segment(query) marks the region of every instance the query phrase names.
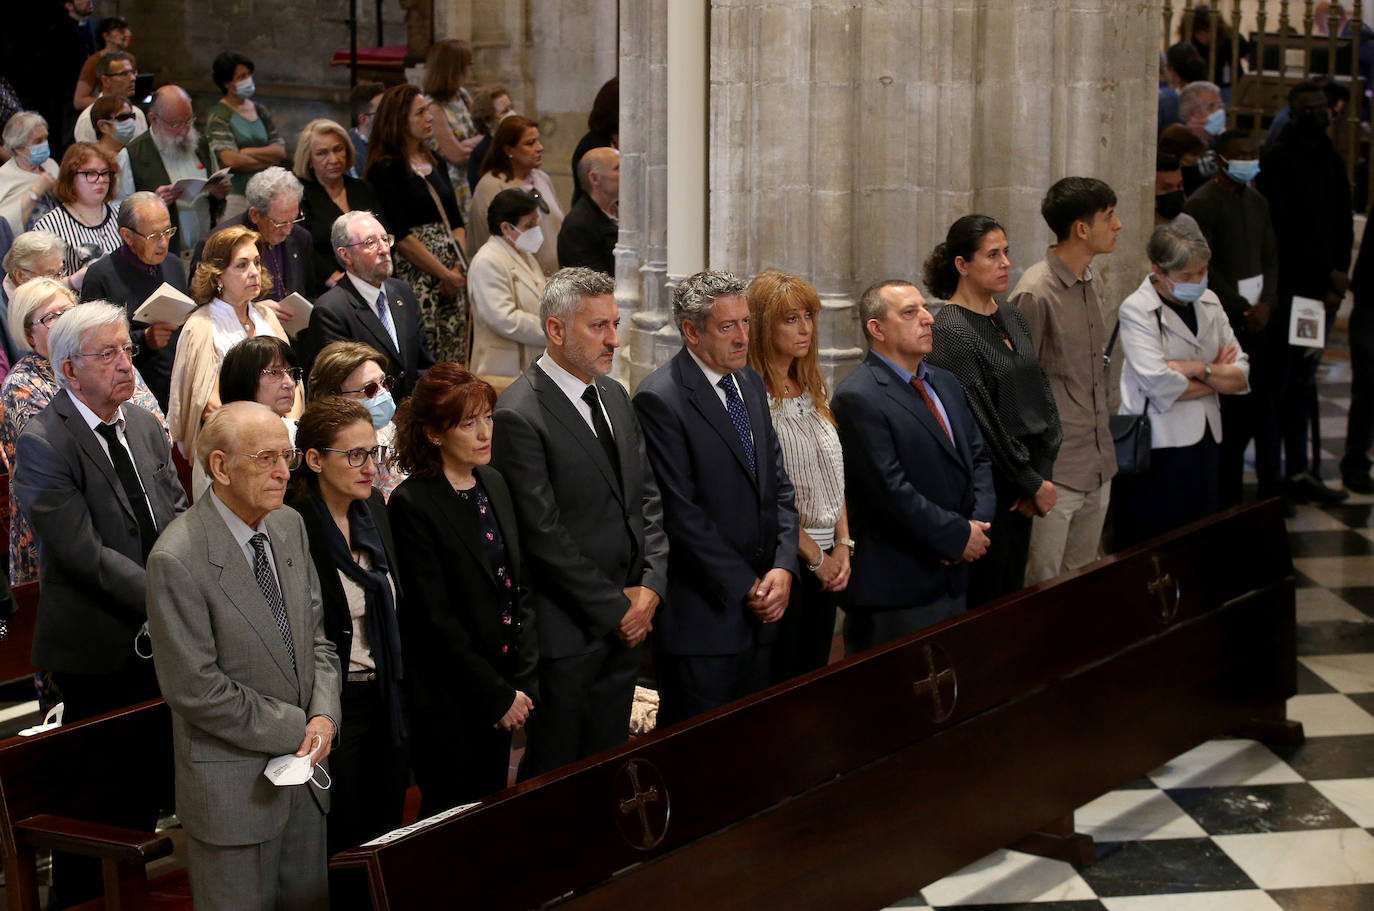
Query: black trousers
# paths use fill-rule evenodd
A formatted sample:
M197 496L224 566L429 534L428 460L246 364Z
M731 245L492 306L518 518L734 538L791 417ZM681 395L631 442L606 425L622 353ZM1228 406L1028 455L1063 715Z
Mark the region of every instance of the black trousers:
M737 653L722 655L676 655L656 651L654 658L660 701L658 713L658 727L664 727L688 719L768 687L772 670L772 645L756 644L753 648Z
M1255 464L1259 497L1267 497L1279 493L1282 438L1280 434L1279 401L1285 370L1287 323L1272 319L1261 333L1237 332L1237 338L1250 363L1250 392L1245 395L1225 395L1220 397L1222 420L1222 438L1219 452L1220 502L1223 509L1242 501L1245 450L1252 438L1255 445Z
M838 598L836 593L822 591L818 577L802 565L799 577L791 587L789 604L782 618L778 622L778 636L773 648L773 668L771 682L778 683L801 675L828 664L833 640Z
M1185 525L1218 511L1220 504L1218 481L1219 447L1209 430L1205 430L1203 438L1191 446L1152 449L1150 471L1144 474L1115 480L1112 492L1115 503L1115 550L1119 551Z
M1009 487L1004 489L1000 482L997 486L996 511L988 531L989 545L985 555L968 566L968 586L966 594L966 608L971 609L1023 588L1033 519L1011 510L1012 503L1021 495Z
M498 728L472 720L456 722L450 718L422 720L415 718L412 738L412 752L415 777L421 792L420 819L458 805L478 801L506 787L509 775L512 734Z
M843 629L846 658L856 654L914 633L962 613L966 608L966 594L956 596L944 595L930 604L892 609L856 605L846 612Z
M1374 306L1355 306L1349 321L1349 336L1352 376L1350 409L1348 415L1347 432L1344 453L1340 466L1343 477L1366 477L1374 466L1368 454L1374 443Z

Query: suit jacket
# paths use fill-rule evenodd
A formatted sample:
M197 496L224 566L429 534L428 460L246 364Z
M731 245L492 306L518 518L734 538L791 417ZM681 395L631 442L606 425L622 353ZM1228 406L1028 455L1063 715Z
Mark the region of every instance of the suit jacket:
M41 670L100 675L118 670L131 658L133 639L144 622L146 577L139 529L129 500L101 441L78 411L68 390L63 390L25 426L17 441L14 485L24 516L33 527L38 544L40 592L32 653L33 665ZM162 425L150 412L126 402L121 408L127 442L150 504L155 524L161 531L187 506Z
M340 663L333 644L325 634L320 586L301 519L292 509L276 509L265 520L297 658L295 669L250 563L207 494L168 527L149 556L147 609L158 680L172 714L177 812L189 835L214 845L258 844L279 836L287 824L292 803L288 788L275 786L262 775L267 759L293 752L300 746L308 719L324 714L340 725ZM328 792L309 785L322 810L328 810Z
M477 252L471 262L468 277L468 292L472 307L473 335L470 368L476 374L517 378L536 361L543 351L545 340L543 324L539 317L541 297L546 280L535 256L514 250L502 237L491 237Z
M622 589L643 584L663 597L667 594L668 547L657 484L645 450L643 434L624 387L607 377L594 380L615 439L622 484L594 432L557 384L536 363L503 392L496 406L492 461L516 492L514 500L526 556L539 583L534 597L542 656L565 657L579 654L614 630L630 606Z
M318 298L311 314L308 328L296 341L307 376L319 351L330 342L345 340L364 342L387 356L388 362L386 372L395 379L397 400L408 396L422 373L435 363L424 334L423 316L414 293L404 280L389 277L384 283L391 319L402 349L398 351L376 314L373 301L365 301L351 280L346 276Z
M309 299L313 295L316 285L316 280L311 234L297 223L281 243L284 287L280 288L274 286L269 293L273 300L280 300L294 291ZM216 231L230 226L239 225L257 231L247 210L243 214L227 222L216 225ZM193 276L202 255L205 239L197 244L193 254L189 272ZM266 274L265 256L263 270Z
M735 373L748 415L755 447L757 471L751 474L738 433L718 395L685 348L641 382L634 399L663 502L664 522L670 547L667 598L655 621L655 646L671 654L696 655L735 654L776 638L776 624L759 624L745 600L756 579L777 567L795 574L799 527L792 486L784 469L762 379L747 366Z
M942 563L959 559L970 535L969 520L991 521L996 509L990 458L957 378L942 369L928 366L929 380L945 409L955 440L954 444L916 392L872 353L838 386L831 400L844 455L849 524L856 544L848 593L852 609L859 611L905 608L928 604L943 596L956 596L966 590L968 566Z
M398 550L401 583L407 593L406 609L400 620L414 725L452 732L454 721L488 730L510 707L518 688L538 702L536 669L539 655L535 615L522 581L524 577L520 536L507 486L496 469L479 465L475 473L486 492L506 547L519 629L517 654L512 662L500 654L504 638L500 616L507 588L496 576L476 526L445 477L410 476L393 492L387 504Z
M131 341L141 349L134 359L134 364L164 410L168 407L171 374L175 359L175 338L159 349L150 349L146 343L146 323L132 323L133 314L149 295L165 282L185 293L187 289L187 277L180 256L169 254L159 267L156 275L150 275L132 264L121 250L116 250L91 264L87 270L81 293L81 301L103 300L123 306L131 319Z
M153 141L152 130L147 130L138 136L126 146L135 189L139 191L155 191L157 187L168 185L172 182L160 153ZM208 156L208 147L203 142L197 147L196 155L207 177L215 171ZM172 253L181 253L183 249L183 238L180 232L172 237L169 245ZM176 224L177 213L173 210L173 224Z
M561 267L582 266L614 276L613 250L618 237L618 225L585 193L573 205L561 228L558 239L558 260Z

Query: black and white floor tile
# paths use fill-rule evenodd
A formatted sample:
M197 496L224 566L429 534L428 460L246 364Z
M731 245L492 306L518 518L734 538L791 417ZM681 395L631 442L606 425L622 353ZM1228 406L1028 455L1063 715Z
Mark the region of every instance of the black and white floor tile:
M1288 526L1297 581L1299 688L1288 706L1289 718L1303 722L1308 741L1298 748L1274 750L1251 740L1216 739L1183 754L1141 780L1100 797L1076 812L1077 829L1095 838L1096 860L1083 868L1009 850L1000 850L933 884L892 908L973 911L1348 911L1374 910L1374 497L1352 496L1346 503L1329 507L1301 506ZM1321 421L1325 453L1319 470L1328 481L1335 478L1349 400L1348 363L1323 365Z

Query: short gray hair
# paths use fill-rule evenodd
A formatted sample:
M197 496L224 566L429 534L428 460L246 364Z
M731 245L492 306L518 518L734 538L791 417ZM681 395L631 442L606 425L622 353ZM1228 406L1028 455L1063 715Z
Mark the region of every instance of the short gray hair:
M274 200L289 191L299 201L303 192L302 185L296 176L289 171L279 166L273 166L261 171L248 180L245 189L245 196L250 206L265 215Z
M1178 96L1178 107L1180 121L1186 122L1202 103L1202 95L1210 93L1220 94L1222 90L1214 83L1204 80L1190 83L1180 90Z
M1164 224L1155 228L1147 244L1147 255L1150 262L1165 272L1175 271L1183 269L1193 262L1200 261L1204 263L1210 261L1211 252L1206 240L1200 233L1170 224Z
M602 272L583 267L565 267L554 273L547 281L540 299L540 315L541 325L546 325L548 318L557 318L566 325L581 307L583 298L589 296L600 296L614 293L615 285L614 279Z
M5 124L0 139L6 152L11 154L27 146L30 138L39 126L47 126L46 120L38 112L23 110L13 115Z
M867 327L869 321L873 319L883 320L887 315L890 305L881 294L883 290L890 287L917 287L913 282L901 279L886 279L871 284L862 294L857 305L860 323L866 339L870 337Z
M0 264L6 273L19 269L35 273L38 260L55 252L65 256L66 244L60 237L43 230L33 230L18 234Z
M127 333L129 325L125 308L106 301L91 301L73 308L51 326L48 337L49 359L56 377L62 386L67 386L67 380L61 368L64 362L80 352L84 335L88 332L112 325L121 325Z
M689 321L699 330L704 330L715 302L718 298L745 294L746 284L731 272L715 270L704 270L684 280L673 290L672 313L675 324L680 332L683 323Z
M337 218L331 226L330 235L330 243L335 255L336 260L343 266L342 260L339 256L338 250L353 243L349 233L351 224L360 217L369 216L380 221L375 214L367 210L350 210Z
M36 278L21 285L9 302L7 315L9 333L19 351L28 352L33 350L26 333L31 330L33 314L55 296L63 295L73 307L77 302L76 294L63 283L47 278Z
M238 428L255 410L277 417L275 413L267 406L251 400L239 400L224 405L211 414L202 427L197 438L195 457L207 476L211 476L209 458L214 451L221 451L231 456L237 450Z
M156 193L149 191L137 191L124 198L118 210L117 221L118 227L126 228L135 233L140 233L137 224L139 206L156 206L161 208L164 212L168 211L165 203Z

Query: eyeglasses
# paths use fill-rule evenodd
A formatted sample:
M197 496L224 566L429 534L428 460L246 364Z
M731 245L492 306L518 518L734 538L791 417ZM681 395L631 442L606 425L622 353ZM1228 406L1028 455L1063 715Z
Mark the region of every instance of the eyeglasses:
M160 239L165 239L169 240L177 233L178 229L175 225L163 230L164 231L145 234L135 234L139 237L148 242L155 242Z
M298 367L290 367L288 368L266 368L261 370L261 374L274 380L287 376L295 383L299 383L302 376L302 369Z
M118 71L108 71L105 75L108 77L112 78L135 75L135 71L132 67L130 69Z
M388 248L392 247L395 242L395 237L391 234L370 237L362 241L343 245L346 247L353 247L360 246L368 253L374 252L378 245L381 244Z
M527 191L534 200L541 211L546 214L550 212L549 204L545 201L537 189L532 188Z
M293 225L303 222L305 219L304 215L299 213L294 219L283 222L279 222L268 216L267 219L273 226L280 230L288 229Z
M37 320L38 323L47 328L71 308L67 307L47 314Z
M80 170L73 172L90 183L97 183L101 181L108 181L112 179L115 173L113 170Z
M122 353L128 357L130 361L139 353L139 347L133 343L121 346L108 346L96 352L80 352L72 355L73 358L81 357L97 359L101 364L109 364Z
M300 449L291 448L280 450L266 449L253 453L240 453L245 457L254 461L256 468L260 471L267 471L274 467L279 459L284 461L287 469L293 471L300 465L302 453Z
M65 268L61 268L51 272L40 272L24 269L20 269L29 276L29 280L40 278L44 278L59 281L66 276Z
M359 447L346 450L325 447L321 451L345 454L348 465L353 468L359 468L363 466L368 458L372 458L375 464L380 468L386 458L388 446L383 445L377 445L370 448Z
M158 117L158 120L168 128L174 130L180 130L191 126L194 122L194 117L181 120L169 120Z
M368 383L359 389L349 390L340 390L340 395L351 396L360 395L364 398L370 399L375 397L382 389L389 391L394 388L395 381L393 377L388 375L381 380Z

